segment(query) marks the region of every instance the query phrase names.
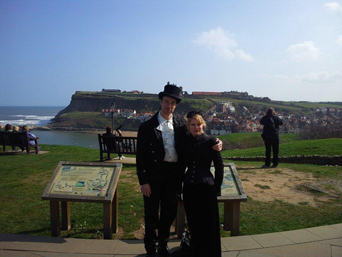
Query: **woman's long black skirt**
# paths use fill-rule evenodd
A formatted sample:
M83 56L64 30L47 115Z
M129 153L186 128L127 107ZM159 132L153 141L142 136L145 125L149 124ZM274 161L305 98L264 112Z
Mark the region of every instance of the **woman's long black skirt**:
M191 245L193 256L200 257L221 257L220 223L219 218L218 203L216 193L215 186L212 186L204 184L192 186L185 186L183 195L184 199L184 204L188 222L191 238Z

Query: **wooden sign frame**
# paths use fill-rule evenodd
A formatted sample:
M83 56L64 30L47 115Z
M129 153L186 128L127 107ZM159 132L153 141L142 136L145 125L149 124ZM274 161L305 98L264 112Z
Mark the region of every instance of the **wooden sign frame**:
M113 230L116 233L118 229L118 181L121 173L122 163L102 163L68 162L60 161L57 166L42 196L42 200L50 200L50 206L51 232L52 236L60 236L60 224L59 203L61 201L62 229L67 230L71 229L70 220L70 207L69 202L88 202L103 203L104 239L111 239Z

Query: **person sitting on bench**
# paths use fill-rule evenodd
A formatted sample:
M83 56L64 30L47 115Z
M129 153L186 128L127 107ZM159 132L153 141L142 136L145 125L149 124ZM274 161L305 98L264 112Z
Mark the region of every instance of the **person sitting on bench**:
M102 134L105 135L110 135L118 137L117 136L117 135L113 133L112 129L110 128L112 127L106 127L106 133ZM118 154L119 158L119 160L121 160L125 158L122 154ZM116 142L114 143L116 143L113 148L116 149L118 147L120 147L118 143ZM121 135L122 137L121 131L118 129L117 131L120 137ZM111 148L111 147L107 145L107 147Z
M35 140L35 139L39 139L39 137L34 135L33 133L29 132L29 129L27 125L26 125L22 127L22 132L27 132L27 135L29 139L29 142L30 146L31 146L37 149L37 153L39 150L39 146L36 145Z

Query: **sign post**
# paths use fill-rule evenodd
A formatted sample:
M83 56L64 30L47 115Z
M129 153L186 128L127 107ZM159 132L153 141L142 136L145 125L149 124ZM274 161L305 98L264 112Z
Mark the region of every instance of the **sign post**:
M117 186L122 167L122 163L92 163L70 162L62 162L61 160L58 164L42 196L42 200L50 200L51 235L55 237L60 237L60 228L67 230L71 229L70 218L70 202L94 202L103 204L103 216L104 238L111 239L113 230L115 234L118 229L118 190ZM62 227L60 223L60 217L59 202L61 202L61 207Z

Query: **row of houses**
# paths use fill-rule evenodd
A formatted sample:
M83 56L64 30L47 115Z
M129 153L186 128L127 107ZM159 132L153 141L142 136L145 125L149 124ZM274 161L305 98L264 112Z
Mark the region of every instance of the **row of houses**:
M272 100L267 97L256 97L252 95L249 95L248 92L228 91L221 92L201 91L194 91L190 94L186 91L182 91L184 96L195 96L193 97L200 96L223 96L235 98L237 99L254 100L266 102L270 102ZM144 94L144 92L142 91L137 90L127 91L122 91L119 89L102 89L101 93L102 92L113 93L125 93L140 94Z
M262 127L259 120L264 116L264 112L260 111L252 114L246 107L242 107L241 110L242 116L238 116L239 120L235 118L236 109L231 102L221 102L216 107L216 109L207 112L202 116L206 122L206 132L211 135L225 135L233 133L241 133L260 132L262 131ZM293 114L285 114L287 115L278 114L279 117L285 121L284 125L279 128L284 132L291 133L298 133L300 129L311 124L319 123L320 124L330 124L338 122L338 121L328 117L321 118L304 116L300 117ZM129 119L139 120L141 123L151 118L155 114L150 112L139 113L135 110L127 109L102 109L102 115L109 117L116 117L120 116ZM179 115L180 116L186 115L184 113Z

